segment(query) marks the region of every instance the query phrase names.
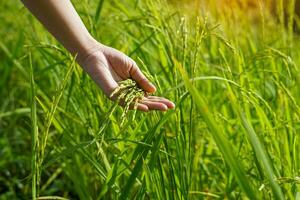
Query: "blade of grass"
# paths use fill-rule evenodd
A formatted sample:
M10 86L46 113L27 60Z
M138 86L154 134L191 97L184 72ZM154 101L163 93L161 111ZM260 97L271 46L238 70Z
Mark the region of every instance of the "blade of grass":
M49 130L52 123L52 122L54 115L59 103L65 89L68 81L76 65L75 61L76 57L76 55L72 60L69 68L64 78L59 86L59 88L53 100L53 102L50 110L47 116L46 122L45 124L45 128L42 135L41 142L41 146L40 150L41 152L40 161L40 165L41 165L43 161L44 153L46 147Z
M203 98L197 90L191 83L186 72L182 67L178 61L175 58L174 61L181 74L184 81L185 85L194 99L194 102L197 102L196 107L203 117L212 135L226 162L230 167L232 172L235 176L238 183L242 189L250 199L258 199L257 194L254 192L252 184L246 174L244 170L244 166L239 162L228 140L224 137L222 129L221 129L211 113L207 104Z
M2 113L0 113L0 119L5 117L9 117L15 115L20 115L24 114L31 113L31 108L17 108L19 109L15 109L15 110Z
M273 193L276 199L285 199L281 190L278 184L275 180L275 176L268 157L263 146L259 140L259 139L252 126L248 121L243 113L239 112L239 117L241 118L242 122L243 125L246 130L248 139L249 139L254 150L256 154L256 155L262 163L263 166L265 170L264 170L273 191Z
M232 90L230 85L226 82L228 89L229 99L231 102L232 106L240 120L241 120L241 123L246 131L245 132L246 135L254 151L257 158L261 163L264 169L264 171L270 183L273 193L274 197L277 199L284 199L283 193L282 192L278 184L275 180L275 176L268 156L263 145L260 141L253 127L249 121L248 116L246 117L244 113L243 114L242 109L237 99ZM246 102L246 97L244 101Z
M36 90L35 86L33 69L31 57L31 54L29 54L29 61L30 71L29 69L30 77L30 89L31 109L31 131L32 129L31 152L32 156L31 157L31 167L32 183L31 187L32 191L32 199L34 200L38 197L39 179L38 155L38 150L39 146L38 135L37 116L36 99Z
M150 148L146 147L143 145L138 145L134 152L133 159L137 158L139 160L137 160L135 165L128 180L121 193L120 198L121 199L127 199L130 193L129 192L133 185L137 177L142 169L144 160L149 152ZM151 143L154 137L155 133L157 133L157 132L167 120L173 112L171 111L167 113L166 113L161 120L157 123L155 127L150 130L149 130L144 139L144 142L149 143Z
M97 24L100 18L100 16L103 6L104 0L99 0L96 10L94 20L96 24Z

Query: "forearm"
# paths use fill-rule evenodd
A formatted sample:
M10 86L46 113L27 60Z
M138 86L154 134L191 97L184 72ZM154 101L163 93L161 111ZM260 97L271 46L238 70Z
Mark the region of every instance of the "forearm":
M39 20L58 41L72 54L74 55L78 54L79 57L84 56L96 43L95 41L86 28L77 13L72 4L69 0L21 0L24 4Z

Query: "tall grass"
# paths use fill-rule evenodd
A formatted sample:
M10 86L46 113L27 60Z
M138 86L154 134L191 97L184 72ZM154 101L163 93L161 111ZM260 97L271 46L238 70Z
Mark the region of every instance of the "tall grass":
M281 0L276 0L276 7L269 9L267 1L252 1L251 6L245 1L212 1L201 0L180 2L159 0L133 1L80 1L74 0L74 4L88 28L98 40L124 52L136 60L143 71L149 73L158 89L157 93L176 102L176 108L166 113L156 112L145 113L130 111L124 116L124 109L109 101L99 89L66 52L19 3L8 1L0 2L0 65L0 199L194 199L297 199L300 194L300 145L299 141L300 117L299 35L294 32L296 14L292 11L296 1L285 2ZM125 116L125 123L121 123Z
M34 74L32 65L31 54L29 54L29 61L30 71L29 69L30 75L30 86L31 90L30 94L31 102L31 116L32 124L31 122L32 136L32 142L31 147L32 145L31 151L32 155L31 162L31 166L32 186L31 184L32 190L32 199L36 199L38 195L38 191L37 190L39 187L39 163L38 165L39 159L38 155L39 144L39 140L38 136L39 136L38 132L36 106L36 91L34 79Z

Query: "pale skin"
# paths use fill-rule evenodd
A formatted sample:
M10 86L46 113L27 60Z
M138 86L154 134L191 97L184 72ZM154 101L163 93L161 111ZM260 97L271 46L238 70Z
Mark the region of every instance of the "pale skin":
M70 0L21 0L24 4L31 12L47 29L72 55L76 56L77 61L106 95L108 97L118 85L117 81L125 80L130 78L136 81L140 87L149 93L154 93L156 90L155 86L146 78L134 61L123 53L115 49L102 44L93 38L88 31L74 8ZM149 96L139 99L137 109L143 111L155 110L166 111L175 107L174 103L165 98L156 96Z

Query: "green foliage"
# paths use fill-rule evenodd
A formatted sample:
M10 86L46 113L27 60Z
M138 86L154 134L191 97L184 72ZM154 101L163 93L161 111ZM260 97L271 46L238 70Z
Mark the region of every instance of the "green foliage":
M300 44L299 35L293 31L299 17L292 11L298 0L286 3L282 0L274 0L275 12L261 1L248 4L244 1L230 1L226 4L219 0L204 1L200 0L179 2L159 0L89 1L74 0L74 4L88 28L98 40L122 51L136 60L142 70L151 75L151 79L158 88L157 94L172 99L176 104L176 108L165 113L157 112L142 113L128 110L129 107L122 108L108 99L67 53L23 7L20 2L0 1L0 122L0 199L88 199L288 199L299 199L300 195L300 101L299 84ZM121 83L116 93L122 93L127 106L146 94L130 79Z

